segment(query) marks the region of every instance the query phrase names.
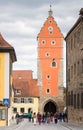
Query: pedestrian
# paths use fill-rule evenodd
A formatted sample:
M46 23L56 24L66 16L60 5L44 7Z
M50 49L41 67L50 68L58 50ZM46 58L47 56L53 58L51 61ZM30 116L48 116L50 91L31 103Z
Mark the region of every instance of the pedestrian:
M51 123L53 123L53 113L51 111L50 116Z
M41 116L40 112L38 112L37 117L39 125L41 125L42 120L42 116Z
M47 122L49 125L50 121L50 112L48 112L47 115Z
M17 112L15 117L16 121L16 124L20 123L19 122L19 113Z
M46 123L46 113L44 112L42 116L42 122L45 123Z
M57 111L54 115L54 121L56 125L58 121L58 116Z
M31 122L32 114L33 113L29 112L28 115L29 122Z
M33 116L34 125L36 125L36 120L37 116L36 115L36 111L35 113L34 111Z

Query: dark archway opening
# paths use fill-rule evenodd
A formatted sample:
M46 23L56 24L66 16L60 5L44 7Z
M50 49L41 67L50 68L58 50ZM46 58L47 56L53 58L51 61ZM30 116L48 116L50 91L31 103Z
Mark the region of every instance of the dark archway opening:
M56 111L56 107L54 103L50 101L50 102L47 103L44 108L44 112L47 112L45 113L50 112L51 113L52 111L53 115Z

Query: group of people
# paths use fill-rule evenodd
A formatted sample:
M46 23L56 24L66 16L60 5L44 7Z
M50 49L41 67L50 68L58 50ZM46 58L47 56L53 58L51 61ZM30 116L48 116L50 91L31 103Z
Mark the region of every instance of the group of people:
M35 126L38 121L39 125L41 125L41 123L49 123L47 124L53 123L57 124L59 120L60 121L64 121L65 122L67 117L65 113L58 113L56 111L53 115L52 111L51 113L49 112L41 114L39 111L36 115L36 112L32 113L32 116L29 117L29 121L32 121L34 124Z

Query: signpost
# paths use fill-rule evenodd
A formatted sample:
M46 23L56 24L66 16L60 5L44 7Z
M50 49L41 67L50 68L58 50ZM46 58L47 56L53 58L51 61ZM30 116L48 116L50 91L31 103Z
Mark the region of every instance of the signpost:
M4 98L3 101L3 105L9 107L10 103L9 98Z

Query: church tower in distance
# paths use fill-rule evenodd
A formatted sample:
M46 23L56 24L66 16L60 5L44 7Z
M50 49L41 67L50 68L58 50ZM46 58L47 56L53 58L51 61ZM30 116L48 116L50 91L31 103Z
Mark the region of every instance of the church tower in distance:
M38 77L38 84L40 87L40 95L39 106L39 110L41 113L46 112L51 112L55 113L56 111L58 112L62 112L64 107L63 90L63 35L60 30L57 24L52 15L53 15L53 13L51 9L51 4L50 6L50 10L48 11L49 15L43 26L40 31L37 38L38 42L38 67L37 65L38 71L37 69Z

